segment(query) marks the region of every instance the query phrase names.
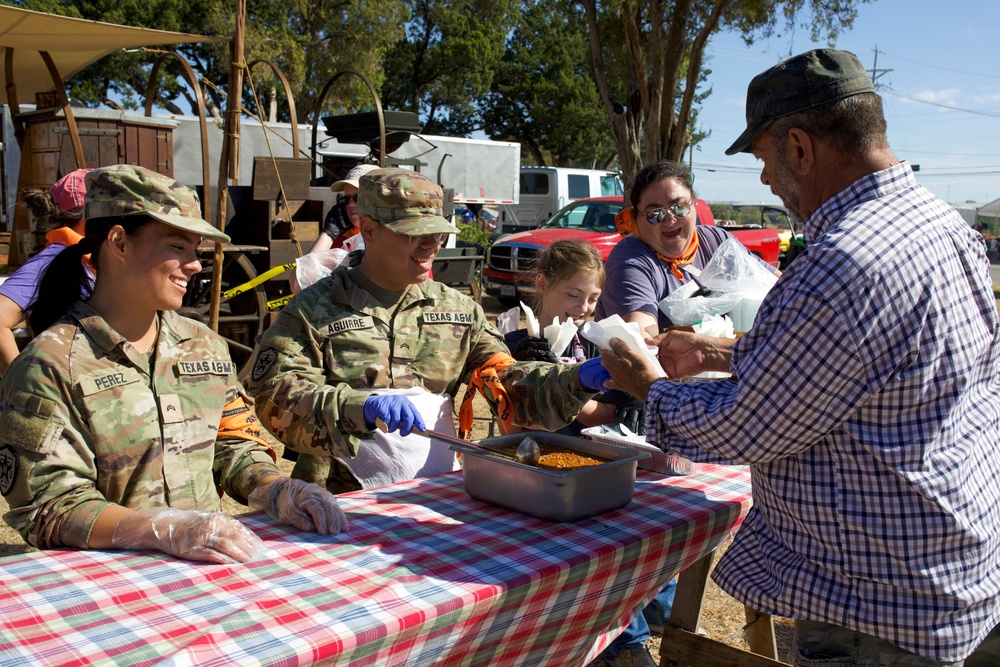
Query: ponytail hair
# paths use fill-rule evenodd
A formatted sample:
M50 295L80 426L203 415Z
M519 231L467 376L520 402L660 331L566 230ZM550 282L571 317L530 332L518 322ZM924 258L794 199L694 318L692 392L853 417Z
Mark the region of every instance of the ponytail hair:
M83 260L85 255L90 255L92 265L99 271L100 252L110 230L114 225L121 225L128 236L134 237L142 227L154 221L148 214L94 218L86 221L84 238L76 244L66 248L53 258L39 282L34 303L28 308L28 323L32 333L37 335L61 319L75 302L88 299L93 292L95 280L90 275Z

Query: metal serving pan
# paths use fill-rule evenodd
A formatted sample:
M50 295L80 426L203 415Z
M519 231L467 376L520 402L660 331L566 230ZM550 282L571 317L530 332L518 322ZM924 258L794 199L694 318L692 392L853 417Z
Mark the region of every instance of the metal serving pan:
M523 432L479 441L478 446L452 443L450 449L463 453L463 473L466 492L473 498L540 519L558 522L574 521L624 507L633 497L637 462L650 455L616 445L546 432ZM528 435L541 444L555 445L576 453L604 458L610 461L599 465L567 470L548 470L520 463L500 455L495 456L483 451L515 446Z

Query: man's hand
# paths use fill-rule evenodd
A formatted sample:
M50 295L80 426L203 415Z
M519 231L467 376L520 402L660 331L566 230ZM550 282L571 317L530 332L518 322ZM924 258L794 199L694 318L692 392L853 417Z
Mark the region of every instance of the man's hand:
M618 338L612 338L610 342L612 350L601 350L602 365L608 370L612 379L604 385L608 388L622 390L644 401L653 382L662 376L645 356L630 349L626 343Z
M609 380L610 376L608 371L603 365L601 359L595 357L587 360L578 365L579 373L579 381L584 388L592 391L599 392L605 390L605 382Z
M425 431L426 427L420 414L411 401L405 396L390 394L373 394L366 399L363 405L363 413L366 423L370 429L375 428L377 418L385 423L389 432L398 431L403 436L408 436L413 428L419 431Z
M647 342L658 345L657 358L670 379L678 379L695 375L707 371L730 372L731 346L736 340L711 337L683 331L668 331Z

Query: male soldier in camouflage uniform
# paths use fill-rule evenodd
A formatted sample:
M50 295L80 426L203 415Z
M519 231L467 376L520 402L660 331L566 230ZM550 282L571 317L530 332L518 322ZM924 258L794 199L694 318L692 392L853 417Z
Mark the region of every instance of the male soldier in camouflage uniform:
M169 311L179 306L188 278L201 268L194 252L200 237L226 242L229 238L201 219L197 194L173 180L138 167L119 166L93 170L87 177L85 238L52 261L57 280L40 284L39 302L59 302L67 291L70 303L81 294L80 279L65 267L79 265L83 253L92 253L98 276L87 302L77 301L53 323L31 317L40 333L14 361L0 383L0 490L12 509L4 518L31 545L39 548L76 547L157 548L185 558L220 561L245 560L255 537L219 511L221 490L242 502L268 492L253 506L301 528L314 526L293 519L296 489L321 503L337 523L341 518L333 496L315 499L312 486L280 476L236 375L225 342L202 325ZM107 525L115 537L102 544L99 525ZM180 541L158 541L160 534L176 533ZM211 544L232 539L236 550Z
M585 402L594 396L606 376L599 363L574 366L512 361L498 331L488 322L481 307L465 295L426 278L445 235L459 231L441 216L442 194L440 187L421 174L401 169L379 169L362 176L359 191L360 228L367 250L358 268L338 268L330 276L297 294L259 341L246 386L257 402L257 413L265 427L288 446L300 453L293 476L323 484L333 493L363 488L359 473L349 469L363 439L371 437L378 416L405 435L411 422L419 428L423 423L404 406L402 419L382 407L389 398L372 394L375 389L421 387L433 394L454 396L461 385L495 368L509 397L512 415L502 414L501 419L531 428L554 430L572 421Z

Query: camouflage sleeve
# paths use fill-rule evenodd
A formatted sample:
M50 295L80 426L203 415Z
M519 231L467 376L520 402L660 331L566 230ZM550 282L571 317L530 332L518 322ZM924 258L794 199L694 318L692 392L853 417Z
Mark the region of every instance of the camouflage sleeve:
M0 387L0 489L11 509L3 518L28 544L41 549L64 547L87 548L91 529L96 518L110 504L97 488L97 460L79 429L71 407L72 397L56 371L45 360L21 356L10 366Z
M258 485L261 479L268 475L281 474L275 464L273 451L257 439L228 436L220 436L216 441L213 469L216 478L226 493L242 504L246 504L248 496ZM251 411L247 419L256 423L256 418L252 417L253 403L234 374L230 378L230 387L227 393L226 407L240 405ZM254 423L256 430L259 435L259 427Z
M363 417L363 403L372 392L354 389L344 382L327 386L320 343L316 331L301 312L286 306L276 321L263 335L255 350L246 387L257 404L257 414L265 428L286 445L301 453L319 457L340 456L356 456L359 446L357 436L368 432Z
M526 428L554 431L565 426L574 420L585 404L597 394L586 389L579 382L577 364L553 364L541 362L516 362L498 375L508 393L514 410L513 423ZM473 348L463 381L467 382L472 373L497 352L509 352L499 331L483 316L480 334Z

